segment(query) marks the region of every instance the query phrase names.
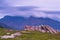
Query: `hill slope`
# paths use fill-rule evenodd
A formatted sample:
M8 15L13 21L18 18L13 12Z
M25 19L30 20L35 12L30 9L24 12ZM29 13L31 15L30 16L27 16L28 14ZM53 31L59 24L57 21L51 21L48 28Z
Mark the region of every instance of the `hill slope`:
M55 40L60 40L60 35L47 33L42 33L38 31L24 31L26 32L19 31L23 34L22 35L15 38L11 38L11 39L10 38L6 39L2 39L0 38L0 40ZM11 33L11 34L15 32L15 31L10 32L8 31L4 31L7 29L1 29L0 27L1 32L0 30L0 36L2 35L6 35L6 33ZM2 32L4 33L1 33Z

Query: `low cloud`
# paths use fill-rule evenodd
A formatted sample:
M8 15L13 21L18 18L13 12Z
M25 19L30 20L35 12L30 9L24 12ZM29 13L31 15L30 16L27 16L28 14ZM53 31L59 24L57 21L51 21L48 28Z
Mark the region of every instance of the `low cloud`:
M28 17L32 16L37 17L41 17L46 18L46 17L56 20L60 21L60 14L58 13L54 14L56 13L51 14L53 13L47 13L43 11L39 10L37 10L38 7L26 6L22 7L24 6L20 7L9 7L5 9L0 10L0 18L2 18L7 15L14 16L19 16ZM28 8L28 9L25 8L29 7ZM19 9L18 10L18 8L19 8Z
M54 13L50 12L46 12L38 9L40 9L40 8L36 6L21 6L13 7L9 5L8 5L4 2L1 0L0 3L0 18L2 18L7 15L14 16L21 16L28 17L32 16L37 17L41 17L46 18L46 17L56 20L60 21L60 12L54 12L56 13L52 12Z

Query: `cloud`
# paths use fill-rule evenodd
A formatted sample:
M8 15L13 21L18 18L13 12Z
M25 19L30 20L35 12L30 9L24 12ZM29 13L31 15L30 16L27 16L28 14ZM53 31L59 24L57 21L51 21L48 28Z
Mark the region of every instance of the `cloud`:
M36 6L32 5L34 6L31 5L30 7L30 3L27 7L27 5L21 6L12 6L9 4L8 6L7 2L8 4L7 0L6 3L4 0L0 0L0 18L2 18L7 15L14 16L21 16L28 17L32 16L37 17L41 17L46 18L46 17L56 20L58 20L59 22L60 18L60 12L53 11L55 12L49 11L44 11L45 9L43 11L42 7L38 7L36 4ZM48 6L47 8L49 9ZM10 0L9 1L10 3ZM12 0L11 1L12 3ZM17 0L15 0L15 1L16 1ZM31 0L31 1L32 1L33 0ZM36 3L36 0L35 1Z
M36 6L40 7L41 10L48 11L60 11L60 0L5 0L6 3L11 6Z
M33 6L20 6L15 8L19 11L30 11L36 8L40 8L39 7Z

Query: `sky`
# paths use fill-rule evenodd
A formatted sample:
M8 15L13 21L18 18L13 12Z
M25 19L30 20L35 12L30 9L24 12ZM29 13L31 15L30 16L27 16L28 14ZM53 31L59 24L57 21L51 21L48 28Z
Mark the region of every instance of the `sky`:
M7 15L14 16L22 16L27 17L31 16L38 17L42 17L46 18L47 17L55 20L60 21L60 0L0 0L0 18L2 18Z

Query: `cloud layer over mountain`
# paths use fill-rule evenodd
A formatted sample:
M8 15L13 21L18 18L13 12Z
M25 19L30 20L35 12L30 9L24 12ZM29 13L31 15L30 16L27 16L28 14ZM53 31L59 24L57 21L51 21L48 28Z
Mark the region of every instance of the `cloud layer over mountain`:
M33 5L33 6L29 4L30 5L26 5L23 3L25 5L22 6L20 6L16 4L16 5L17 6L13 6L11 5L16 3L15 2L17 3L17 2L22 0L17 0L18 1L14 0L15 1L10 0L9 1L7 0L0 0L0 18L1 18L7 15L14 16L22 16L27 17L31 16L40 17L44 17L45 18L46 17L56 20L60 21L60 12L58 11L54 12L56 11L46 11L42 10L42 7L41 9L38 5L37 7L38 4L35 5L37 6ZM21 2L19 4L21 5ZM26 0L26 2L27 2L27 1ZM35 2L36 2L36 1L35 0ZM31 3L31 2L30 1L30 3ZM33 3L34 5L34 2ZM41 5L42 5L42 4L41 3ZM13 3L13 2L14 2L14 3Z

